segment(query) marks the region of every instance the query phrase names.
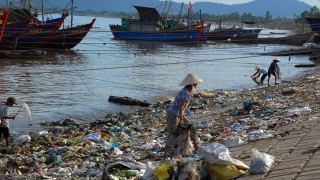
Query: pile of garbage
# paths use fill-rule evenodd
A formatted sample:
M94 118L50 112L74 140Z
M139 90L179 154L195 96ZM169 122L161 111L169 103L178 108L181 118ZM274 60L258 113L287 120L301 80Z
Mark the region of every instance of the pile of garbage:
M130 179L134 178L141 179L168 179L173 176L186 179L192 175L196 179L202 179L207 176L214 177L220 176L218 172L226 171L232 169L232 173L223 174L222 176L232 175L237 176L247 173L257 174L268 170L272 164L274 157L257 151L253 149L252 157L256 164L248 166L228 156L228 148L239 146L262 139L287 136L297 129L283 128L278 128L301 121L312 120L319 117L320 96L319 75L315 73L304 77L298 81L273 87L269 87L244 91L208 90L197 93L186 114L187 118L195 124L198 134L199 151L186 157L177 157L169 159L163 159L165 140L167 136L165 118L166 110L172 101L168 100L155 103L148 107L141 107L132 112L109 113L104 119L88 123L80 123L72 119L66 119L58 121L45 121L40 124L49 130L38 132L32 132L23 134L11 133L12 146L4 146L0 147L0 177L8 179L48 179L52 178L59 179ZM227 163L215 158L221 153L225 154L230 159Z

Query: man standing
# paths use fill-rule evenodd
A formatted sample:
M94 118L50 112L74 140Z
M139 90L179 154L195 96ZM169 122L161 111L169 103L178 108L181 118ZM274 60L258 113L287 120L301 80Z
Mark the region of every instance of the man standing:
M14 97L10 97L6 100L8 101L4 104L1 104L0 107L0 116L1 120L0 127L0 136L4 137L6 142L7 147L9 144L10 146L10 142L9 140L10 136L9 129L9 119L10 119L14 120L16 116L9 116L8 108L13 106L14 104L19 105Z

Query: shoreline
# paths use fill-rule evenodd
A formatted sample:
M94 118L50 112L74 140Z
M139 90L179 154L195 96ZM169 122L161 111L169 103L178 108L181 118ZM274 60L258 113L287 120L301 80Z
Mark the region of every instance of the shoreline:
M266 86L258 86L253 84L255 83L252 82L253 86L245 88L235 89L217 89L213 90L209 89L205 90L197 90L197 93L206 92L206 91L218 93L216 92L227 92L233 94L240 94L247 93L251 91L259 91L269 88ZM173 91L164 96L156 96L152 98L147 102L151 103L150 107L158 103L160 103L165 101L172 100L173 101L175 97L179 90L177 91ZM290 83L287 82L283 84L285 85L290 84L294 82L299 81L299 79L311 74L315 73L319 71L320 71L320 67L317 67L312 70L313 71L301 73L286 79ZM72 119L82 124L89 124L95 121L99 121L103 120L101 118L97 119L89 118L92 120L88 120L77 118L79 117L75 114L76 115L69 115L62 119L56 121L62 121L66 119ZM122 106L127 106L129 110L125 112L121 111L111 111L106 113L105 116L109 114L130 113L132 113L140 109L143 109L143 107L137 106L119 105ZM32 126L34 130L28 132L36 133L40 131L46 130L49 128L41 125L39 125L39 127ZM273 81L273 75L270 79L271 85ZM39 123L41 124L42 122L46 122L48 121L43 121ZM266 76L265 82L267 81L267 77ZM252 81L251 79L248 79L248 81ZM274 85L270 86L274 88ZM181 88L179 89L182 89L182 85ZM101 113L100 110L99 113Z
M166 107L172 103L163 98L163 102L156 103L147 108L138 107L129 113L108 113L104 120L98 120L85 123L81 123L70 121L64 121L59 124L52 124L46 127L50 129L46 132L25 134L31 137L29 141L22 143L18 143L8 149L5 145L0 148L3 158L9 160L10 168L16 169L27 177L44 174L46 176L65 177L82 177L88 174L76 172L82 171L91 172L101 178L109 164L119 162L153 163L159 165L163 163L162 159L164 151L163 147L165 142L166 134L165 113ZM238 90L232 91L224 90L206 91L198 92L190 110L191 115L186 117L195 123L198 134L198 141L200 148L214 142L222 143L236 137L242 138L248 145L259 141L277 139L281 142L281 138L290 137L290 132L298 134L306 128L290 129L291 125L301 122L310 121L320 116L320 97L320 73L317 69L312 72L296 77L292 82L269 87L251 88L244 91ZM255 103L247 109L243 107L244 102ZM11 174L7 175L0 175L0 177L11 176L20 177L24 175ZM82 162L91 162L95 168L88 167ZM288 94L283 93L291 89L295 89ZM16 154L19 154L19 158L15 158ZM22 157L25 161L19 161ZM246 162L250 163L247 157ZM19 139L21 137L13 137Z

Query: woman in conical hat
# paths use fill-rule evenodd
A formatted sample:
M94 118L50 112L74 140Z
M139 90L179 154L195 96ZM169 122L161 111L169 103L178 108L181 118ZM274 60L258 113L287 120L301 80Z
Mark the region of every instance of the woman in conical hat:
M277 81L278 77L279 79L280 73L280 68L277 63L282 61L278 58L275 58L271 64L270 65L268 71L268 86L270 86L270 79L271 75L275 76L275 85L278 84Z
M255 68L256 72L252 75L250 76L254 79L258 79L258 76L259 78L262 73L262 75L260 81L261 86L262 85L264 81L264 80L268 74L268 70L264 68L259 67L261 66L256 66ZM258 84L259 86L259 81ZM255 82L257 82L256 80Z
M167 124L168 136L174 133L174 127L177 125L187 124L191 125L190 134L190 138L192 141L196 152L198 149L197 140L197 136L195 126L188 122L188 121L185 116L185 110L189 103L193 94L194 93L198 83L202 83L203 81L199 78L193 74L188 74L184 79L179 85L185 87L181 90L180 90L174 101L168 109L167 111L167 115L166 120Z

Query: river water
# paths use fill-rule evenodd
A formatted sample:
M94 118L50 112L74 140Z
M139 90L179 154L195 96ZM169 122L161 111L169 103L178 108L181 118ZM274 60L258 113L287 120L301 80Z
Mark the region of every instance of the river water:
M10 108L11 114L15 114L23 102L29 105L32 115L32 121L29 121L23 111L19 112L16 120L11 121L10 130L20 132L38 130L42 121L55 121L68 118L79 120L91 121L102 119L110 112L129 111L130 107L107 102L110 95L126 96L138 99L153 101L160 96L172 95L182 88L178 85L188 73L193 73L205 81L197 89L244 89L256 86L250 78L256 65L267 68L275 57L258 55L260 53L276 51L283 49L296 48L282 45L242 45L230 43L222 43L210 41L206 43L196 44L148 42L138 42L115 40L109 28L109 24L120 24L120 19L98 17L92 30L81 43L72 50L48 51L46 56L41 59L1 59L0 64L1 75L0 79L1 101L5 101L7 97L12 96L16 97L20 105ZM294 64L309 63L308 56L292 56L290 62L288 57L280 57L281 61L280 65L283 79L287 79L310 70L306 69L294 68ZM93 17L77 16L75 22L81 24L90 22Z

